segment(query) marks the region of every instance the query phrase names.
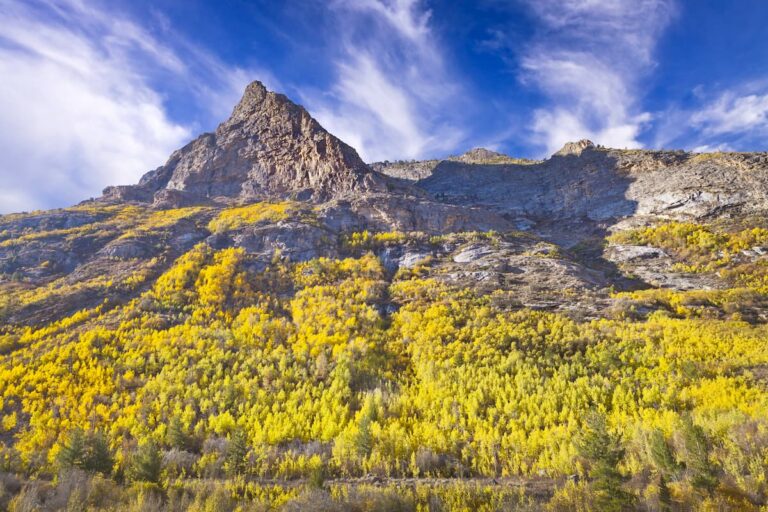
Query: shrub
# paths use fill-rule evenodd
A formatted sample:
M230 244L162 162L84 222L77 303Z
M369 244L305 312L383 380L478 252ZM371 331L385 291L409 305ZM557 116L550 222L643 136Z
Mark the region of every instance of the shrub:
M195 454L175 448L164 453L162 465L164 470L169 478L176 478L190 476L193 474L196 462L199 460Z
M22 491L10 502L9 508L9 512L39 512L45 502L48 495L48 490L44 484L39 482L31 482L23 487Z
M548 502L545 509L550 512L592 512L596 510L594 506L595 502L595 497L591 490L591 487L586 482L577 483L570 481L562 487L556 490L553 496Z

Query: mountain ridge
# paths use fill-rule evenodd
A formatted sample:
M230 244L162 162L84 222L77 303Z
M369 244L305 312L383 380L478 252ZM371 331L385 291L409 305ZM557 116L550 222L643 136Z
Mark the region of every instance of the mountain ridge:
M523 306L549 303L552 309L580 309L593 316L608 300L604 290L591 302L541 298L553 294L562 281L579 290L603 290L614 279L628 287L631 272L617 272L617 264L632 268L652 281L680 290L701 285L718 286L721 280L676 275L671 268L634 260L627 262L627 254L642 253L635 249L601 248L612 234L665 222L703 222L732 227L768 212L768 153L727 153L697 154L678 151L608 149L586 140L569 143L545 161L519 159L479 147L441 160L365 164L353 149L323 129L303 107L253 81L229 117L215 132L203 134L172 154L166 164L144 175L136 185L107 187L104 196L69 209L0 217L0 284L15 290L51 285L59 280L74 284L113 274L118 278L141 267L143 261L160 258L167 263L200 242L219 250L229 247L242 248L264 264L277 256L297 261L344 255L345 236L365 232L421 233L435 238L465 232L524 233L527 239L515 235L495 248L483 243L468 252L453 254L460 247L437 248L419 240L379 248L377 253L394 272L426 257L446 261L437 277L490 292L495 288L510 290L517 283ZM74 303L52 301L44 308L30 306L10 316L16 321L64 314ZM115 291L93 295L92 301L121 295ZM560 254L543 266L538 259L541 254ZM465 273L460 267L479 267Z
M230 116L215 132L203 134L171 155L166 164L144 175L137 185L107 187L103 199L107 201L136 201L168 208L223 200L223 204L264 200L298 199L318 203L340 200L361 203L359 211L371 211L371 199L407 208L408 198L417 198L413 204L426 201L438 209L448 206L470 209L480 207L490 216L501 215L512 219L513 225L527 225L548 217L576 217L598 222L618 221L635 216L650 216L679 219L712 217L737 207L760 212L768 206L768 179L763 175L768 159L764 153L716 153L700 155L678 151L604 149L587 140L568 143L546 160L539 161L516 158L479 147L441 160L365 164L355 150L329 133L302 107L290 101L286 96L268 91L258 80L249 85Z

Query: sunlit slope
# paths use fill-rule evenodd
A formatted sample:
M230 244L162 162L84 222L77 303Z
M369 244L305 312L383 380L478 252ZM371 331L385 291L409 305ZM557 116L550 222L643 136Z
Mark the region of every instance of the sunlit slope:
M62 441L72 429L104 431L118 454L118 464L138 445L151 440L170 449L169 424L180 424L192 452L241 430L257 457L248 471L257 475L291 476L322 464L338 475L356 475L374 472L392 475L562 475L580 470L574 440L590 410L603 411L612 427L627 433L626 470L634 474L650 464L642 439L658 428L672 441L683 416L691 415L720 446L711 458L722 470L745 485L760 485L765 466L748 463L768 456L760 441L738 434L748 427L762 433L768 413L768 396L762 379L767 358L766 327L733 320L681 319L657 312L644 321L608 320L577 322L560 315L529 311L505 312L492 305L493 296L482 297L419 275L419 270L390 274L373 254L339 260L319 259L293 264L276 259L261 271L252 269L252 258L239 248L216 250L200 244L181 256L137 298L109 310L100 305L48 325L4 334L0 374L5 452L18 454L24 467L44 469L54 462ZM204 474L219 463L216 452L196 456L194 471Z

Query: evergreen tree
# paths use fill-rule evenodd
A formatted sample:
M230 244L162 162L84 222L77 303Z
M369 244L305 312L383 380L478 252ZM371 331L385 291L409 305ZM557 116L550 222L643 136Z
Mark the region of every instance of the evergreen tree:
M373 440L371 430L371 424L378 420L378 412L373 395L368 394L358 414L357 421L357 433L354 440L357 453L361 457L366 457L370 455L373 447Z
M159 449L153 442L149 442L141 445L133 455L131 462L130 475L132 480L160 484L162 467L162 457Z
M670 447L663 433L660 429L656 429L650 433L647 439L647 447L650 458L657 472L662 476L666 478L674 478L678 475L680 468Z
M83 469L90 472L98 472L108 476L111 474L114 464L113 456L106 438L102 433L96 432L87 437L87 450L84 460Z
M671 497L670 490L667 484L667 478L678 478L680 470L680 465L676 460L673 452L663 433L660 429L655 429L646 437L646 446L648 455L658 476L658 490L659 508L660 512L671 512Z
M716 471L709 460L709 456L711 448L710 443L703 429L699 426L694 424L690 416L686 415L683 419L682 432L686 455L685 466L690 475L691 484L696 488L711 494L719 483L716 476Z
M577 443L580 455L588 461L590 466L589 475L591 479L591 486L595 494L597 509L604 512L620 511L632 505L633 499L632 495L623 490L622 485L625 479L618 470L618 465L624 457L624 451L622 447L620 437L609 432L603 415L593 413L588 416L584 431Z
M228 443L225 464L225 470L232 476L244 473L247 467L247 462L246 458L248 453L248 446L246 436L242 429L237 429L231 436Z
M172 448L176 448L182 450L188 450L190 446L190 440L179 417L175 416L171 420L169 424L166 438L168 445Z
M372 444L373 442L371 432L371 419L365 416L359 423L357 432L354 438L355 448L359 456L363 458L369 456L372 450Z
M58 463L60 467L64 469L77 468L83 468L86 455L86 445L84 432L80 429L75 429L69 433L58 454Z

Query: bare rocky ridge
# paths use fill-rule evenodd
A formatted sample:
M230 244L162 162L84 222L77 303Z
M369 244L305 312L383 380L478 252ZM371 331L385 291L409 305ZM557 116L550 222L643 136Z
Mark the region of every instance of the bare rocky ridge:
M483 148L474 148L460 155L451 156L442 161L437 159L420 161L413 160L409 161L377 162L370 164L371 168L383 174L412 183L430 177L435 171L438 165L445 161L450 161L468 164L528 164L539 163L534 160L516 158Z
M371 168L385 175L410 183L414 183L419 180L429 177L441 160L430 160L418 161L413 160L409 161L399 161L391 162L387 161L381 162L375 162L370 164Z
M620 150L595 147L589 140L568 144L544 162L529 164L470 164L447 160L439 163L429 177L419 181L416 185L441 201L459 205L481 206L515 220L520 225L528 224L544 233L550 232L553 223L568 227L566 231L573 233L574 224L578 224L578 232L608 229L618 223L642 222L657 219L689 220L760 214L768 210L768 153L693 154L680 151Z
M587 139L583 139L575 142L569 142L564 145L561 149L554 154L554 156L567 156L569 155L580 156L585 149L591 149L595 147L594 143Z

